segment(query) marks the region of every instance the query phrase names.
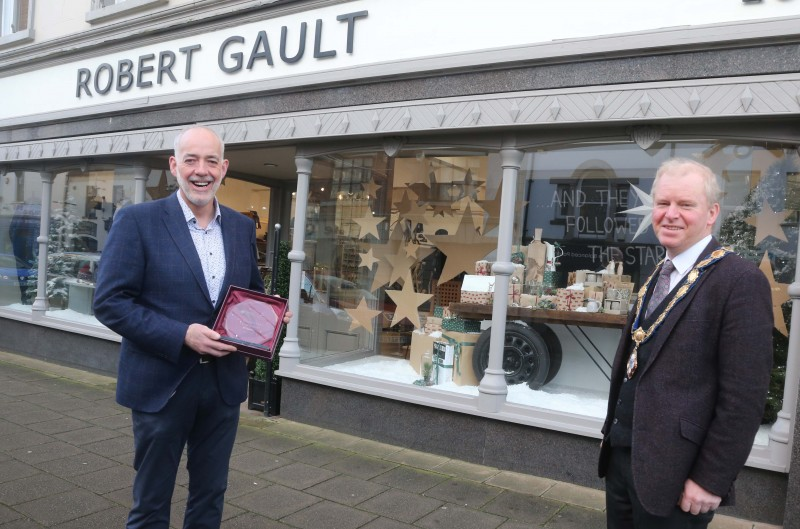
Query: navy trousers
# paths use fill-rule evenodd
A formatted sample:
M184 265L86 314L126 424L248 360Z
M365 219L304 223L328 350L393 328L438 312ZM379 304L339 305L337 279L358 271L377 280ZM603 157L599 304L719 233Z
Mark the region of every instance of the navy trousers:
M132 412L135 451L134 466L136 473L133 488L133 503L126 527L130 529L169 529L170 507L180 461L185 447L187 451L187 468L189 476L189 491L183 525L184 529L216 529L220 527L225 493L227 486L229 462L235 439L239 415L239 407L226 405L220 395L215 371L216 367L213 361L192 368L164 408L156 413Z
M606 495L607 529L706 529L715 514L712 510L707 513L695 515L682 511L677 503L671 514L667 517L656 516L647 512L639 501L634 487L631 469L631 453L629 448L612 448L609 465L606 477Z

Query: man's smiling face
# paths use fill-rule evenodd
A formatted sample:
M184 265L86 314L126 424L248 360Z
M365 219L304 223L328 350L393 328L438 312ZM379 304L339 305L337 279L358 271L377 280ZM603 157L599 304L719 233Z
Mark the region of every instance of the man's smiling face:
M170 158L170 167L172 174L176 177L183 197L192 209L205 207L212 203L217 190L225 176L228 166L228 161L223 159L222 146L213 133L205 129L197 128L186 131L181 137L176 154Z

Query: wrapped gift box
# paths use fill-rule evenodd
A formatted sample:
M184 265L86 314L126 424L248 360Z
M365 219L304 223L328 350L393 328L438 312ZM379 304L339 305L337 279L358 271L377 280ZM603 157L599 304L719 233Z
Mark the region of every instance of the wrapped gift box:
M435 384L444 384L453 380L454 365L455 349L455 345L446 340L438 340L433 343L434 355L434 363L436 367Z
M452 317L442 319L442 325L443 331L470 332L480 332L480 321L476 320L467 320L457 317Z
M520 305L522 292L522 284L509 284L508 295L508 305L518 306Z
M440 318L444 317L443 316L444 307L440 306L435 306L434 309L434 316Z
M587 287L584 287L584 300L593 299L597 301L602 305L604 297L604 291L602 287L596 286L591 286Z
M519 305L524 308L528 308L537 307L538 303L538 296L530 294L522 293L520 297Z
M461 303L491 304L493 295L495 278L491 276L469 275L465 275L462 282L461 291Z
M279 297L235 286L230 286L223 301L220 311L212 328L221 335L220 342L236 346L238 352L250 356L271 360L283 328L283 321L287 308L288 300Z
M411 340L409 356L409 361L412 368L419 374L421 374L421 362L422 354L427 351L433 351L433 345L437 338L436 338L416 330L411 333Z
M486 260L480 260L475 262L475 275L482 276L486 276L491 275L491 263Z
M460 299L461 303L467 303L487 305L492 303L493 295L491 292L479 292L463 290L462 289Z
M436 332L442 332L442 318L437 317L433 316L426 317L426 322L423 330L427 333Z
M442 338L454 347L454 355L452 375L452 381L457 385L462 386L466 385L477 386L479 382L473 370L473 357L474 347L481 333L469 333L450 331L445 331Z
M579 307L583 307L584 295L584 291L581 289L566 288L557 290L556 310L572 311L575 310Z

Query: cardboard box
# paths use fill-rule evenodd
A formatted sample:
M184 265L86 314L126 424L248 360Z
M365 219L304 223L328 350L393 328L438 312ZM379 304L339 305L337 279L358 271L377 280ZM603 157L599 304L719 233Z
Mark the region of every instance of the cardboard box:
M271 360L282 331L288 304L286 299L256 291L230 285L223 301L220 311L212 328L221 335L220 341L237 347L237 351L248 356Z
M556 305L557 310L568 311L574 311L579 307L583 307L584 295L584 291L578 289L566 288L564 289L558 289Z
M473 333L450 331L445 331L442 338L454 347L454 355L452 379L455 384L461 386L468 385L477 386L479 383L473 369L473 357L474 347L481 333Z
M422 354L426 351L433 351L433 345L436 339L429 335L417 331L411 332L411 340L409 358L410 366L419 374L421 374L421 360Z
M461 298L461 303L491 304L493 295L495 278L491 276L473 275L465 275L461 287Z

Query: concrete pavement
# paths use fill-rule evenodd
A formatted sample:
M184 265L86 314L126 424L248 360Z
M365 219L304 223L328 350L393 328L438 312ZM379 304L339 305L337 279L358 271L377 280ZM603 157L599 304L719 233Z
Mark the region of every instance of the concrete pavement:
M270 418L243 408L231 468L222 529L516 529L540 527L559 529L605 527L603 491L486 467L364 439L278 418ZM131 497L133 447L129 411L114 402L114 379L0 351L0 529L108 529L123 528ZM182 468L173 500L172 527L181 528L188 476ZM717 515L713 529L777 529L777 526Z

